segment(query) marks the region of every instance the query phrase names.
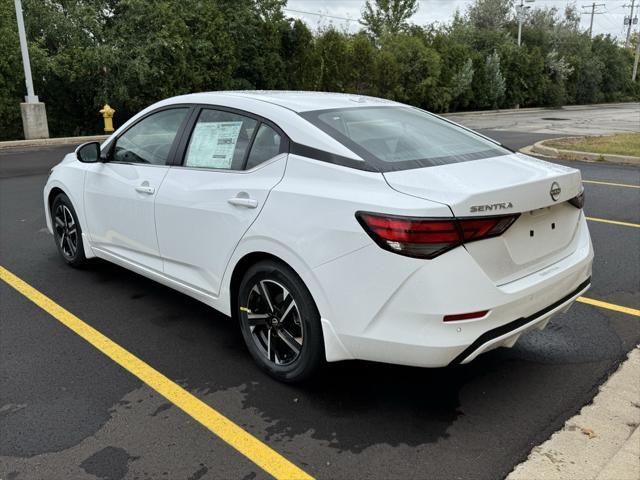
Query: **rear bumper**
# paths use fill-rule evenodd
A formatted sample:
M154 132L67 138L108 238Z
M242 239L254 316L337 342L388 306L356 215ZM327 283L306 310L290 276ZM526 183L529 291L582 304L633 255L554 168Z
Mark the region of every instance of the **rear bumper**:
M523 333L534 328L544 328L554 314L567 310L579 295L589 288L592 267L593 251L586 222L583 215L577 233L577 246L573 253L561 260L521 279L499 286L490 279L464 248L457 248L431 261L417 260L385 252L374 244L314 270L326 297L331 299L331 312L322 312L328 362L352 358L423 367L439 367L471 361L481 353L500 346L512 346ZM489 315L479 319L443 323L444 315L477 311L490 310ZM330 341L339 344L340 348L331 348Z
M590 288L592 278L588 278L573 291L559 300L530 316L520 318L484 333L455 358L449 363L452 365L468 363L480 354L491 349L501 346L512 346L522 334L534 328L543 329L555 313L567 311L579 296Z

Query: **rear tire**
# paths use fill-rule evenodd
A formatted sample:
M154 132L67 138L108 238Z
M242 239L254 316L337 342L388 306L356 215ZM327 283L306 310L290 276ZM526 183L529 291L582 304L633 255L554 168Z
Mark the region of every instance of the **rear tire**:
M74 267L80 267L86 264L87 260L84 253L84 247L82 239L82 232L78 218L74 208L68 197L64 194L60 193L54 199L51 206L51 218L55 243L60 255L66 263Z
M248 349L258 366L278 380L291 383L305 380L315 373L324 363L324 344L319 313L311 295L299 276L289 267L282 263L271 260L263 260L248 268L239 286L237 302L241 331Z

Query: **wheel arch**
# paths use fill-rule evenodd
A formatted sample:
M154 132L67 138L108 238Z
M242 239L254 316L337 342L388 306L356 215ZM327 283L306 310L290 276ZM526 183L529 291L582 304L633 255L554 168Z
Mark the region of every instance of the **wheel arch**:
M46 186L44 199L45 201L45 216L47 228L52 235L53 233L53 224L52 209L54 200L58 195L63 194L68 198L72 205L77 217L82 233L84 252L86 259L96 257L90 245L89 239L87 234L85 218L83 214L83 205L79 205L77 201L64 184L58 181L55 181Z
M62 188L58 184L54 184L53 186L49 188L45 187L44 198L45 213L45 217L47 228L52 235L53 233L53 223L52 212L53 202L56 197L60 194L65 194L69 197L68 193Z
M321 286L310 269L306 270L303 265L293 264L297 258L293 257L294 262L284 260L283 256L262 250L250 251L241 256L237 262L235 262L227 290L229 297L227 304L230 310L230 315L234 320L238 320L239 307L237 303L237 297L239 285L246 271L253 265L261 260L270 259L281 263L289 267L296 273L310 293L320 313L326 360L330 362L354 358L346 349L336 333L329 319L332 317L330 305Z
M60 194L64 194L65 195L69 198L69 196L63 189L58 186L54 186L48 193L47 204L50 212L53 205L53 202L56 197Z
M317 306L318 304L315 297L302 277L289 263L274 254L262 251L255 251L245 254L235 265L230 279L229 288L229 304L231 315L234 320L238 320L238 309L237 300L239 287L243 277L250 267L263 260L272 260L283 264L295 272L309 290Z
M310 266L290 247L274 239L260 236L256 237L245 237L237 247L229 262L225 273L219 299L225 311L228 307L233 318L234 306L233 300L242 277L250 266L261 260L270 259L281 263L291 269L301 280L311 295L321 316L325 318L331 318L332 314L330 306L324 290Z

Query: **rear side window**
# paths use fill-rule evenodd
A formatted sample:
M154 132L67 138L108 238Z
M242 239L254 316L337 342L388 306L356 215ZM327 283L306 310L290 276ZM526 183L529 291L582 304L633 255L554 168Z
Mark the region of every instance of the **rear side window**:
M251 149L247 162L246 169L250 169L272 158L282 152L282 145L283 147L282 137L272 128L265 124L261 124L258 131Z
M234 170L242 170L246 156L258 122L254 119L233 113L219 110L203 109L200 114L192 132L185 158L184 165L188 167L195 167Z
M442 165L509 154L508 150L480 136L467 131L426 112L410 107L362 107L305 112L300 115L349 148L378 170L383 172Z

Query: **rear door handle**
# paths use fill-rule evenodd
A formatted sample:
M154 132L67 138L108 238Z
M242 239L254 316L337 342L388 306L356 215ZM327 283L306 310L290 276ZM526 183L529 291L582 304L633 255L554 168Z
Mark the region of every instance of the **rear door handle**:
M145 184L135 187L135 190L140 193L152 195L155 191L155 188L151 186Z
M258 204L258 201L254 199L249 198L237 197L233 197L235 198L228 199L228 203L232 205L237 206L248 208L257 208Z

